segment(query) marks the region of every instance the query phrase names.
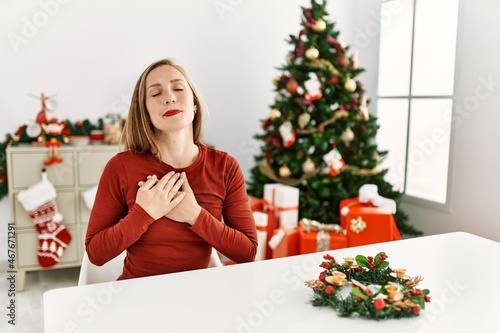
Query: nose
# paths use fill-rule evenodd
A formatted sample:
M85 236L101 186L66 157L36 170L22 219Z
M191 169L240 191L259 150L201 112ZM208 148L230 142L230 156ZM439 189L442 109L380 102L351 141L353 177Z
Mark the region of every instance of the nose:
M176 101L174 96L170 94L167 94L165 100L165 104L167 105L171 103L175 103Z

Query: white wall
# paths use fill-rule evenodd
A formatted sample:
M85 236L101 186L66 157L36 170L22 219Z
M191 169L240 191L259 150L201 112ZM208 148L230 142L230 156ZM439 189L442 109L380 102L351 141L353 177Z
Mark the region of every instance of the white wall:
M290 47L285 40L289 34L296 34L300 31L301 6L309 6L310 0L217 0L167 1L161 0L125 1L28 0L22 1L0 1L0 107L3 116L0 122L0 139L35 117L41 106L36 99L28 97L28 93L57 94L58 113L62 118L71 120L88 119L94 121L110 112L121 112L125 117L134 84L140 74L151 62L164 57L172 57L184 66L197 83L209 106L210 114L204 133L205 140L220 149L227 151L238 159L246 174L253 165L253 157L258 151L252 136L260 130L260 120L269 116L269 106L274 98L272 79L280 73L275 68L283 64ZM336 0L329 3L330 15L337 18L342 40L350 45L354 32L354 2L350 0ZM8 199L0 201L0 219L2 227L9 218ZM370 0L373 5L377 6L378 1Z
M284 41L289 34L298 34L301 7L309 5L309 0L251 0L133 1L65 1L44 24L15 49L8 37L11 32L22 36L22 27L36 18L43 18L42 4L63 2L63 0L26 1L0 1L0 106L3 116L0 122L0 138L36 116L39 102L27 96L28 92L58 93L59 115L74 120L87 118L94 120L112 111L121 111L125 116L129 98L137 77L150 62L166 56L175 58L183 65L197 82L209 105L210 113L204 136L208 142L236 157L246 173L253 166L253 155L257 152L252 136L260 130L259 119L267 118L274 97L272 79L280 73L274 68L283 63L290 46ZM500 223L496 222L500 197L496 175L500 160L496 127L499 122L500 88L495 85L489 97L481 100L478 107L458 117L454 127L451 211L444 213L410 204L402 205L410 216L410 222L428 234L462 230L500 241ZM497 41L500 28L496 15L500 10L500 2L493 0L461 0L461 10L457 56L456 105L471 100L480 84L479 77L490 78L495 82L500 82L500 45ZM378 53L377 14L381 0L329 0L329 13L337 20L343 41L360 51L360 66L368 70L361 77L370 98L375 96ZM0 224L9 219L7 199L0 201ZM214 10L214 4L228 4L231 10L221 13Z

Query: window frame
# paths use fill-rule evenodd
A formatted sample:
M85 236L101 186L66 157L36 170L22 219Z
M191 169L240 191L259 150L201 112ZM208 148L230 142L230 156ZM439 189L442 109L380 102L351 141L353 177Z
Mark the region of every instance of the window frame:
M456 99L456 88L459 81L459 69L457 65L461 60L458 51L461 47L460 39L458 38L461 34L461 25L459 24L462 20L463 14L462 6L458 2L457 21L457 25L455 38L454 73L452 95L434 95L430 96L424 95L414 96L412 92L414 61L416 14L417 0L411 0L413 3L411 42L409 84L408 95L380 95L378 87L378 79L376 90L376 106L375 113L378 114L378 99L405 99L408 103L407 116L406 145L402 203L409 204L437 211L443 213L451 213L451 195L453 187L452 183L454 172L454 159L455 133L453 126L456 120L457 115L455 111ZM407 194L406 192L409 156L410 128L411 122L412 102L414 99L447 99L451 100L451 108L450 131L448 154L448 166L445 203L443 203ZM380 43L378 55L380 60ZM380 67L377 67L377 76L379 75L378 71ZM389 0L382 2L389 2Z

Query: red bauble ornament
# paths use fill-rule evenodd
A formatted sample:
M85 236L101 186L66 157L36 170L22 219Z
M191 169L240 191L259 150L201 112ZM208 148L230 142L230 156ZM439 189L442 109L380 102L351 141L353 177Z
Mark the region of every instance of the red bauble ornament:
M330 295L334 293L335 292L335 288L331 285L328 285L325 289L325 293L328 295Z
M381 298L378 298L374 300L373 304L375 309L378 310L382 310L384 309L386 304L385 305L385 300Z
M319 276L319 280L322 282L325 282L325 279L327 275L325 273L321 273Z
M342 56L338 58L338 63L339 65L344 67L348 66L349 62L348 58L344 56Z
M412 307L412 312L415 314L419 314L420 310L420 306L418 305Z
M339 77L335 76L333 76L329 79L329 83L332 84L334 84L335 85L339 83Z
M286 86L287 91L291 93L291 94L295 94L296 93L299 86L298 82L293 78L290 78L287 83Z

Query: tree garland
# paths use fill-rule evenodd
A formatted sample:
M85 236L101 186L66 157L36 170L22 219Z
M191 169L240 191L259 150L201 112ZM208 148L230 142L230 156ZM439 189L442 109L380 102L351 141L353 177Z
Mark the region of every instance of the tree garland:
M314 306L328 306L337 311L340 317L358 316L377 320L407 318L418 316L421 309L425 309L425 303L430 302L429 290L416 288L423 278L418 276L412 278L406 275L403 269L391 269L386 260L387 256L384 252L380 252L375 257L358 255L354 258L344 258L344 264L337 263L334 257L328 254L324 255L324 260L319 267L325 268L316 280L306 280L306 285L314 290L313 299L309 302ZM350 292L346 295L347 288L351 288Z

